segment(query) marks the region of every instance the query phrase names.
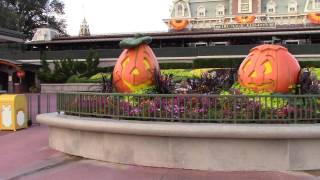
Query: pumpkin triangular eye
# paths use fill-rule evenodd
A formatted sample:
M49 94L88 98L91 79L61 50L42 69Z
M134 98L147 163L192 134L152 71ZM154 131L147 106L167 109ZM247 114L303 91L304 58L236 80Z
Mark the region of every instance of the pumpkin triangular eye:
M152 69L151 68L149 63L147 59L146 58L143 60L144 66L145 64L145 69L148 70Z
M248 61L247 62L244 66L243 69L244 72L246 72L248 68L252 63L252 61L250 60Z
M255 71L251 73L249 77L254 78L258 77L257 76L257 75L256 71Z
M123 69L124 68L125 68L129 62L130 60L128 56L122 63L121 65Z
M270 61L269 60L267 61L263 64L264 68L264 74L269 74L273 72L272 67L272 65Z

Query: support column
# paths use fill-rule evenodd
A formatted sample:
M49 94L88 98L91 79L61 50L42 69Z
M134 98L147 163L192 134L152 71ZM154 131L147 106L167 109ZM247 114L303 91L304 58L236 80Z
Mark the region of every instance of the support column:
M8 93L13 93L14 91L13 75L13 74L11 71L9 74L8 72Z
M37 90L41 90L41 82L39 78L37 73L35 73L35 86L39 89Z
M261 0L257 0L257 9L258 7L257 13L260 14L262 13L262 4Z

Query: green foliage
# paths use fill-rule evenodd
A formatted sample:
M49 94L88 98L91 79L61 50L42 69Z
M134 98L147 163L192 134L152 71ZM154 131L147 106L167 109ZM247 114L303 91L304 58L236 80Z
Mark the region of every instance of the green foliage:
M249 98L250 101L260 102L262 108L265 109L274 109L272 108L277 107L281 108L286 106L287 104L288 106L288 102L286 98L278 98L280 97L274 98L271 96L273 95L272 93L266 92L255 92L245 87L242 87L239 83L235 83L229 91L224 91L220 94L223 95L238 95L255 96L256 98ZM271 97L263 98L262 98L263 96L269 96ZM274 94L274 95L278 95L276 94ZM261 98L258 98L260 96ZM263 99L263 101L260 100Z
M161 74L164 75L172 75L173 77L173 81L175 82L179 82L183 80L186 80L192 78L200 78L202 74L210 71L214 69L212 68L208 68L206 69L193 69L195 70L189 69L175 69L161 70Z
M64 14L64 3L60 0L51 0L53 1L45 0L39 0L35 1L29 0L0 0L0 27L7 28L9 29L23 32L30 40L33 36L34 30L40 26L48 23L50 27L57 29L61 33L66 34L65 31L66 25L64 19L58 19L54 16Z
M85 64L83 65L86 65L82 68L84 68L84 74L83 72L82 77L89 77L94 75L99 72L98 66L100 62L99 54L91 49L89 52L88 56L86 58Z
M53 70L50 69L49 64L45 59L45 56L43 56L41 61L42 67L39 72L39 78L42 82L47 83L64 83L68 82L72 83L91 82L100 82L99 80L91 79L90 78L91 76L95 74L99 71L98 66L100 62L99 57L97 54L92 51L91 50L85 62L76 61L76 60L68 58L65 58L58 61L54 61L53 63L54 67Z
M199 78L205 73L209 72L210 71L214 70L214 68L206 68L204 69L195 69L190 71L190 72L194 77Z
M68 79L66 83L100 83L101 81L101 79L89 79L85 77L81 77L78 75L73 75L69 78Z
M161 74L164 75L171 76L173 77L173 81L176 82L177 82L188 79L189 78L193 78L194 76L191 72L191 70L187 69L172 69L168 70L161 70Z
M0 27L2 27L13 30L17 30L16 21L18 19L18 15L14 12L12 11L8 8L7 8L2 5L0 5Z
M304 68L306 69L302 69L299 76L299 80L297 85L295 87L296 94L319 94L320 92L320 82L318 79L317 70L314 68Z
M200 59L202 60L198 59L200 60L194 60L193 64L193 68L213 68L211 67L220 68L234 68L238 69L238 66L239 68L242 61L241 59L216 59L212 60Z
M109 78L111 78L111 73L99 73L90 77L91 80L100 80L104 77Z
M49 63L44 59L41 59L41 66L42 66L39 72L38 71L38 76L41 81L46 83L54 81L53 80L53 78L52 73L49 67Z
M30 92L33 93L38 93L39 91L38 87L35 86L31 86L29 89Z
M154 86L147 86L149 87L145 87L137 90L131 93L132 94L142 95L149 94L156 94L156 87ZM128 95L123 97L123 101L131 105L135 105L139 103L139 99L138 99L134 96Z
M241 94L246 95L271 95L271 93L267 92L260 92L258 93L252 90L242 86L238 83L235 83L232 87L231 89L233 90L237 90L240 91Z
M114 68L114 66L109 66L111 67L98 67L98 71L100 72L107 73L112 73Z
M320 79L320 68L312 68L311 70L314 75L316 75L317 79Z
M162 70L167 69L191 69L193 68L193 64L191 63L160 63L160 69L164 69Z
M64 83L73 75L78 75L80 74L79 69L79 67L82 62L79 62L69 58L68 58L58 61L54 61L53 63L54 65L53 76L55 83Z
M155 94L156 92L155 87L153 86L147 86L149 87L145 87L137 90L133 92L133 94L137 94L141 95L146 94Z
M165 69L193 69L212 68L212 67L219 68L239 68L242 61L242 59L216 59L212 60L202 59L197 59L199 60L194 60L193 63L160 63L160 67L162 70Z
M300 61L299 63L302 68L308 68L313 67L320 68L320 62L318 61Z
M102 93L112 93L113 91L113 76L111 73L109 77L107 75L103 74L101 74L102 80L101 78L100 87L101 87L100 90Z

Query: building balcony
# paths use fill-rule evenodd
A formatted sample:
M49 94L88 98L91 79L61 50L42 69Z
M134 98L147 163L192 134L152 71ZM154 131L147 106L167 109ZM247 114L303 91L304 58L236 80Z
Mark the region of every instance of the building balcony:
M286 14L254 14L255 18L255 21L251 24L267 24L264 26L260 25L260 26L252 26L248 27L244 25L243 26L242 28L253 28L251 29L257 28L255 27L261 28L261 26L266 28L275 28L279 26L289 26L294 25L309 26L311 25L307 18L307 14L288 13ZM225 15L227 16L211 18L206 17L200 18L183 18L181 19L186 19L190 21L191 26L187 27L191 30L192 29L216 29L217 26L233 24L238 24L236 21L236 16L235 16ZM169 23L171 19L165 19L164 21L168 26L169 28ZM237 26L238 29L241 26ZM229 26L224 26L227 27L231 27ZM242 16L245 17L246 15Z

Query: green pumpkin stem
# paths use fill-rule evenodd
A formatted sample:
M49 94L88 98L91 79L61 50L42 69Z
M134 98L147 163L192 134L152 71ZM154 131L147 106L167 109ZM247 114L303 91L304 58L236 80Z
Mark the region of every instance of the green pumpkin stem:
M126 49L130 49L135 48L142 44L150 44L152 41L152 37L148 36L145 36L141 34L136 34L134 38L130 38L122 40L119 45L120 45L121 48Z

